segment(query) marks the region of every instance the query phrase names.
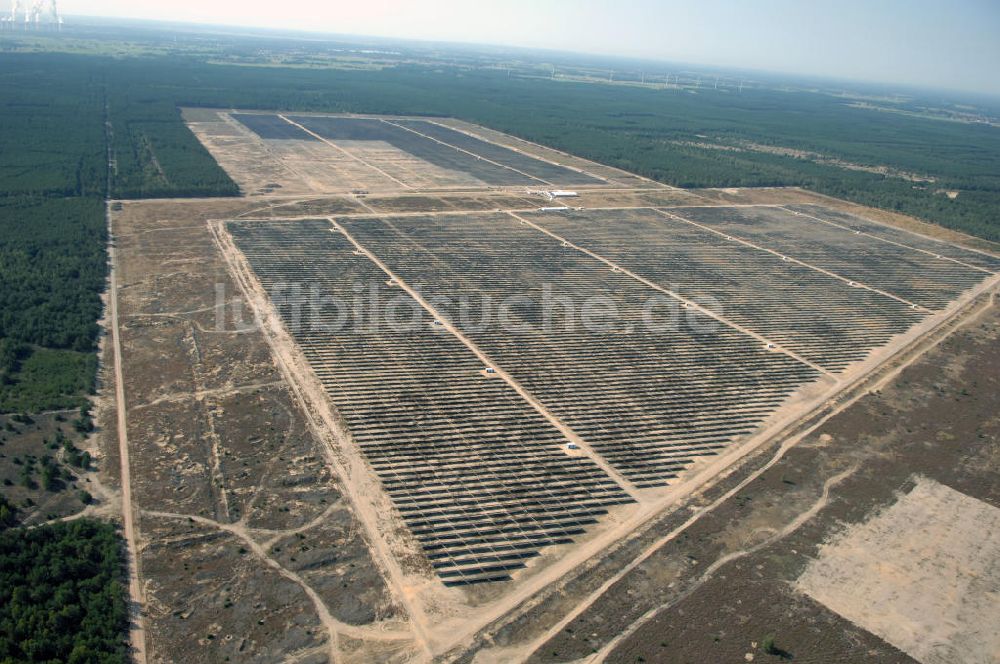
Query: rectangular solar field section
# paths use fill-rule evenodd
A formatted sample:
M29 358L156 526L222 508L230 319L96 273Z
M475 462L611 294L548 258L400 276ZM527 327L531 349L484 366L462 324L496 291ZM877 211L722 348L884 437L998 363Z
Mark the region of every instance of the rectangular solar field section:
M393 124L402 126L453 146L516 169L522 172L552 184L568 186L583 185L602 185L604 181L583 173L522 154L508 148L491 143L465 133L429 121L419 120L392 120Z
M310 116L288 116L291 120L322 137L338 144L355 141L377 141L387 143L398 149L441 168L466 173L490 185L508 185L539 186L544 184L538 179L459 150L385 121L377 119ZM350 145L340 145L345 149L350 150Z
M289 123L276 115L264 114L240 114L234 113L232 116L260 137L264 139L277 140L299 140L318 141L316 137Z
M850 286L847 282L776 255L721 237L717 234L651 210L594 210L521 214L524 218L661 286L695 301L717 301L722 315L834 373L867 356L869 352L923 319L926 315L904 303L870 290Z
M880 239L902 244L920 250L959 261L966 264L988 270L994 273L1000 273L1000 257L961 247L865 219L849 213L815 205L788 205L784 208L839 225L854 231L858 231Z
M565 452L566 438L500 378L484 376L482 362L456 338L435 328L429 318L396 329L373 327L367 312L353 309L356 295L368 298L370 285L378 286L385 301L396 297L404 319L414 301L397 289L385 286L386 276L325 221L297 222L229 222L227 228L278 311L409 528L446 585L459 585L504 579L547 546L568 543L615 505L631 502L631 498L590 459ZM344 306L332 305L330 297L338 297Z
M753 242L850 280L876 288L931 310L942 310L961 294L992 275L988 272L943 259L906 247L879 241L873 238L809 218L781 208L757 207L700 208L694 207L670 209L672 213L734 237Z
M665 312L678 302L504 214L490 213L337 220L360 244L380 258L401 279L416 286L481 349L639 488L664 485L694 460L712 455L753 432L796 390L821 375L806 363L769 349L752 336L702 316L673 325ZM647 324L646 307L650 305L662 315ZM610 306L617 312L609 316L586 315ZM482 310L491 301L493 313L484 324ZM462 298L467 298L467 315L463 315ZM567 306L577 313L566 317ZM554 315L546 324L546 310Z

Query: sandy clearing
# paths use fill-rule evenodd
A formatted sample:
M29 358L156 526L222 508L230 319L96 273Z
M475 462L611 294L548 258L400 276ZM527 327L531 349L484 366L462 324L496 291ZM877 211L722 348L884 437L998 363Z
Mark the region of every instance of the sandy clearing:
M833 541L823 546L817 559L806 570L797 582L798 589L847 619L882 638L924 664L985 664L1000 661L1000 514L1000 509L926 478L918 477L912 490L887 509L863 523L851 527Z

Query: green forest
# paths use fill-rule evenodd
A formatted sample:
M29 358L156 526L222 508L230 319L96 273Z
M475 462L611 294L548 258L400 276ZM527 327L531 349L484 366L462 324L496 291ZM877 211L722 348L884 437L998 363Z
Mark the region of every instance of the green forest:
M108 194L122 198L171 196L234 195L239 191L182 123L177 107L165 100L149 104L131 100L126 84L114 84L113 61L44 54L27 57L0 56L4 67L0 82L5 91L0 107L0 263L0 412L31 412L80 407L94 387L101 298L107 275L105 200Z
M123 586L123 566L121 541L113 525L89 519L82 519L33 529L0 527L0 662L58 662L70 664L107 664L127 662L127 647L124 636L128 626L128 613ZM0 498L0 516L7 522L12 508Z

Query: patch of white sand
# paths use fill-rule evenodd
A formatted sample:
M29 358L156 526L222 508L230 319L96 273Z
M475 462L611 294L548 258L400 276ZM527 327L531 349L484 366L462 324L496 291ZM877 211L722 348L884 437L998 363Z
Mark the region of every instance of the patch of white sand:
M833 611L878 636L924 664L995 664L1000 662L1000 510L927 478L919 478L914 489L865 523L852 526L844 534L821 548L820 554L797 581L798 588Z

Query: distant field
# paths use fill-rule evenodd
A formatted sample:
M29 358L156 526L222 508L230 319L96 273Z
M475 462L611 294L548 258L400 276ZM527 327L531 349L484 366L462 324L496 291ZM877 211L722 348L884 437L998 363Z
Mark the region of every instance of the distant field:
M206 166L179 128L177 105L452 116L462 118L679 186L801 186L868 205L909 214L993 240L1000 239L994 212L1000 200L1000 145L992 107L977 107L966 100L943 101L940 94L815 85L765 78L739 86L729 79L717 90L698 86L691 72L669 85L648 66L642 78L636 70L616 72L615 84L589 76L599 68L561 56L556 63L531 62L523 53L505 61L518 63L500 68L495 59L461 50L438 52L407 45L391 52L358 45L304 43L291 38L273 41L261 67L214 64L228 61L251 64L252 37L217 35L212 42L148 26L129 30L88 26L62 38L6 38L12 45L28 43L33 52L6 54L12 78L40 69L48 77L50 67L81 82L98 78L109 96L116 130L122 196L152 196L225 190L228 185ZM332 62L342 58L367 60L374 68L362 70L301 68L298 64ZM124 54L115 60L80 52ZM552 69L558 73L553 79L540 74Z

